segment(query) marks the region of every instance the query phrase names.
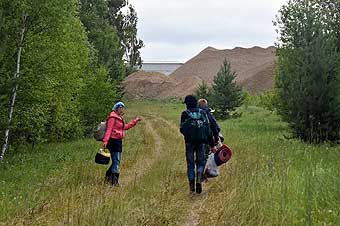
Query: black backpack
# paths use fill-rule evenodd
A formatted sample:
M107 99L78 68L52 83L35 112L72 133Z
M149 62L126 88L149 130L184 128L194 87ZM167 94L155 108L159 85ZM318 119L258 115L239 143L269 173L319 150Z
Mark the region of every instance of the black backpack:
M186 114L189 116L185 121L181 123L182 132L185 137L187 141L194 143L208 143L209 137L210 137L212 133L210 127L209 120L205 111L204 111L200 109L199 110L198 112L192 112L188 110L186 110Z

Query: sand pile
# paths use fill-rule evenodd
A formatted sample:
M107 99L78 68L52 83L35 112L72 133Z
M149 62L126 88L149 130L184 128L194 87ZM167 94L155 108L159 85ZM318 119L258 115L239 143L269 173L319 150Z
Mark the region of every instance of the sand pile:
M126 95L127 98L158 98L162 99L172 97L183 97L188 94L192 94L203 80L212 85L214 76L217 74L224 59L227 59L231 64L232 70L236 71L237 75L237 83L253 93L270 89L273 85L273 78L275 63L275 47L264 48L256 47L247 49L238 47L231 50L220 50L210 47L208 47L184 64L169 76L164 75L160 73L149 72L140 71L132 74L126 78L124 82Z
M273 73L276 49L273 47L266 48L255 47L247 49L238 47L231 50L218 50L209 46L196 56L187 62L173 73L170 76L182 81L194 76L206 81L208 84L212 84L214 76L217 74L224 59L226 59L231 63L231 67L237 74L237 82L252 92L262 91L272 87Z
M138 71L128 76L123 82L125 89L125 97L131 99L139 98L146 99L151 99L160 98L166 96L167 91L174 88L176 84L175 79L169 77L163 74L155 72L150 72Z
M273 83L275 66L275 62L274 61L266 63L263 65L260 66L262 67L256 68L259 70L253 69L252 74L252 76L247 78L243 80L239 83L242 87L251 92L254 93L265 91L270 89L273 87Z
M167 76L161 73L153 72L138 71L128 76L123 82L125 89L125 97L129 99L163 99L173 97L178 97L180 98L185 96L192 91L196 91L197 84L201 84L202 80L196 77L189 77L184 81L180 81L172 77Z

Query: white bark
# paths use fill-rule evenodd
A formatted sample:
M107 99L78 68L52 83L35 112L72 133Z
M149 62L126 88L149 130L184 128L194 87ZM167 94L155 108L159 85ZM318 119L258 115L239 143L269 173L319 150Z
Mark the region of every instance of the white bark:
M24 14L22 20L22 27L19 36L20 37L17 44L17 57L16 70L13 77L13 84L12 95L10 105L10 109L8 117L8 126L6 130L5 129L5 134L4 141L2 149L0 156L0 161L2 161L4 157L6 151L8 147L9 134L10 130L10 126L12 121L15 104L17 93L18 88L18 84L17 81L20 75L20 66L21 56L23 45L23 44L25 33L27 29L27 16L28 15Z

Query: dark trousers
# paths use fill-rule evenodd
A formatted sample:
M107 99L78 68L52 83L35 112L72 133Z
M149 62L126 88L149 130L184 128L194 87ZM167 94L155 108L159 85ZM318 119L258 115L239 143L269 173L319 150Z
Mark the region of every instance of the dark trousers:
M110 172L111 170L111 173L119 173L119 167L122 156L122 140L113 139L111 138L108 142L107 147L109 150L111 154L112 163L109 169Z
M186 154L187 168L187 172L188 180L191 181L195 181L195 161L196 163L196 183L200 183L202 181L202 177L204 169L206 162L206 144L200 143L201 144L196 144L186 143ZM196 162L195 159L195 154L196 156Z

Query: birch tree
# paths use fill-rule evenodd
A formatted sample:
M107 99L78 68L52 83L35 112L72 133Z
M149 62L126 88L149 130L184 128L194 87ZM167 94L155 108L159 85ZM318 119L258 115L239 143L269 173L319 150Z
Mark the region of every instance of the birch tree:
M28 28L27 19L27 14L24 12L22 16L21 25L20 31L18 35L17 46L16 45L17 51L17 52L16 70L13 77L13 84L12 93L9 110L8 120L8 124L6 129L5 132L4 140L0 156L0 161L2 161L4 157L6 151L8 147L9 134L10 130L10 126L12 121L15 104L17 93L18 88L18 84L17 81L20 75L20 66L22 50L24 43L25 34L26 34Z
M6 43L3 57L0 58L0 68L1 76L0 83L1 89L0 96L1 112L0 124L5 125L6 130L2 131L5 136L1 153L2 159L10 141L14 144L23 143L34 144L42 142L72 139L83 135L83 130L79 115L80 107L80 94L85 85L86 76L89 60L89 44L84 30L77 14L77 0L45 1L38 0L28 1L17 1L3 0L1 6L1 10L4 14L5 22L4 30L6 34L3 38ZM14 78L9 78L10 71L15 68ZM8 117L4 118L5 114L3 109L8 109ZM13 55L18 56L14 64ZM19 15L23 15L18 20ZM13 39L18 41L14 43Z

